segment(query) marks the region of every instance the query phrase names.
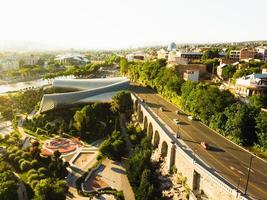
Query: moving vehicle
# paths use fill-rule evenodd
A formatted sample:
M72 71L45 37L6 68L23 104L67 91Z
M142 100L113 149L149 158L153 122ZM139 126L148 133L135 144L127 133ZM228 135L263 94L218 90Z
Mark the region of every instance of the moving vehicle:
M208 150L209 148L209 146L207 142L203 141L199 144L205 149Z
M192 121L192 120L196 119L192 116L188 116L188 119Z
M173 119L174 123L179 124L182 122L178 119Z

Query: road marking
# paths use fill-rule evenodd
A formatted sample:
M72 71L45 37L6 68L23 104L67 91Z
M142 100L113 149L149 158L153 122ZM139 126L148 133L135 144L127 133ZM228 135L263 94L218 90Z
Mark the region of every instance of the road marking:
M225 170L231 172L235 177L236 175L233 171L229 170L230 169L225 166L226 165L220 164L222 163L218 161L217 158L212 155L207 151L205 151L208 155L214 159L214 161L224 168L227 169ZM260 191L265 194L267 194L267 191L265 191L260 188L259 189L256 185L255 186L253 182L251 182L250 185L251 186L255 188L255 189ZM189 134L188 135L192 140L194 140ZM171 119L164 113L162 114L165 114L168 119ZM146 97L150 95L151 94L147 94L147 95L144 96ZM147 100L147 98L145 98L146 100L146 102L150 103ZM156 101L156 103L158 102L160 101ZM181 126L180 129L181 130L182 130ZM141 96L140 93L139 96ZM150 98L153 99L153 98L154 97ZM170 104L169 101L168 103ZM156 109L158 108L153 108ZM163 118L162 120L164 121ZM172 129L171 126L170 128ZM186 133L185 130L184 132ZM164 101L166 101L165 99ZM152 101L151 103L153 103ZM195 128L194 126L193 128ZM233 185L235 185L234 183ZM153 97L153 94L152 95Z

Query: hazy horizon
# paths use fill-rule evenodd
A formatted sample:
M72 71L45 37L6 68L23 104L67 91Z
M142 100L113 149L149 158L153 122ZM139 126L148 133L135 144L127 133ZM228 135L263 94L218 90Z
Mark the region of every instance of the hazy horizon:
M20 50L36 50L83 49L118 49L133 48L145 46L165 45L173 41L179 44L192 43L207 43L253 41L263 40L267 40L267 28L264 24L267 17L265 10L267 6L267 2L263 0L256 0L252 2L248 0L238 0L234 1L228 0L221 1L207 0L200 1L196 0L148 0L144 1L138 0L133 1L129 0L100 0L96 1L74 0L59 0L55 1L49 0L44 1L38 0L28 0L24 1L16 0L8 0L0 3L0 18L1 22L0 43L0 50L9 50L13 48Z

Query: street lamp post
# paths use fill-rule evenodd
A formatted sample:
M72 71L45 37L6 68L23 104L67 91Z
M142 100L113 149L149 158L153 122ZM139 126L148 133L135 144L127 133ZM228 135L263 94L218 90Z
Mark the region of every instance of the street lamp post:
M247 195L247 192L249 180L251 168L252 162L253 157L254 159L253 155L251 155L250 162L248 170L247 178L245 190L245 195Z
M242 180L242 173L239 178L237 189L239 192L239 187Z

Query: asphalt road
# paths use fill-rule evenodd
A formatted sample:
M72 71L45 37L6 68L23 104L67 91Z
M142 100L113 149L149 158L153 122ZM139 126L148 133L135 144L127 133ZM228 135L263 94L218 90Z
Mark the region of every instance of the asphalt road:
M248 169L251 157L251 154L229 141L198 121L193 121L189 120L187 115L183 114L176 115L178 108L161 97L148 88L131 85L131 91L138 95L142 99L144 99L146 104L175 132L180 132L180 138L204 161L218 174L222 176L235 186L240 191L244 194L247 179ZM251 198L262 200L267 200L267 163L257 157L253 157L247 193ZM210 147L209 151L202 148L200 144L201 141L206 141ZM178 119L181 121L181 125L176 125L173 121L173 119ZM163 112L158 108L164 107Z

